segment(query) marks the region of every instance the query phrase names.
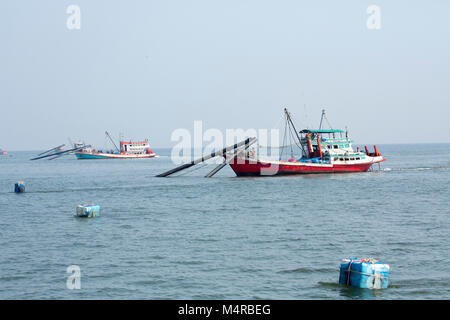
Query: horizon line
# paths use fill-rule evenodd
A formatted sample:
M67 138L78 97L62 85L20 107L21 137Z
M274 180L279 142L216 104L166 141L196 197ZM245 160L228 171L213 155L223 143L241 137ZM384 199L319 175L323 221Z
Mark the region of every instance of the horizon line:
M407 142L403 142L401 143L353 143L353 145L369 145L367 146L374 145L412 145L437 144L450 144L450 142L423 142L417 143ZM26 150L20 149L9 149L0 148L0 150L3 150L9 152L20 152L37 151L41 151L46 149L30 149ZM163 146L165 147L159 146L155 146L157 147L152 147L150 148L157 149L170 149L174 147L172 146L173 147ZM192 148L190 149L194 149L196 148Z

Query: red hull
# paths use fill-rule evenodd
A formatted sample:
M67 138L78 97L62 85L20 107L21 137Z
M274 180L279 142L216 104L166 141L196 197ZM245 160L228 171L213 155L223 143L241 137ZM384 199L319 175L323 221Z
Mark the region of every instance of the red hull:
M257 161L258 162L239 159L239 160L229 164L237 176L259 176L284 175L303 174L326 173L364 172L368 171L373 164L384 161L385 159L381 161L356 164L302 164L298 163L286 164L279 163L281 164L268 163Z

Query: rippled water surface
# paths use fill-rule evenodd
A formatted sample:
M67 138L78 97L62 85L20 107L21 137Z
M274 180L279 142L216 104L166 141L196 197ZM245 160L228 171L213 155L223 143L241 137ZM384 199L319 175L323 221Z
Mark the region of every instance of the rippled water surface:
M39 152L12 152L0 158L0 299L450 299L450 252L449 248L450 218L450 144L429 145L385 145L378 148L388 159L378 172L348 174L247 178L237 178L228 166L212 179L202 178L214 166L209 166L183 176L168 178L155 178L157 174L174 167L169 158L170 150L156 150L162 157L154 159L130 160L77 160L72 155L53 160L28 161ZM374 257L391 265L390 288L383 290L349 289L338 284L340 259L355 256ZM82 202L94 202L101 205L101 217L90 219L74 218L75 207ZM67 268L77 264L81 270L81 290L66 289ZM25 180L27 193L13 194L14 182Z

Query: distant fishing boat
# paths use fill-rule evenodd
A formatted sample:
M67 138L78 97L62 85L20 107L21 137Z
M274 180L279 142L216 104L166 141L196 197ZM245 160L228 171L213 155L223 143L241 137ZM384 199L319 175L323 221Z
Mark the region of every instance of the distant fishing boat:
M315 130L305 129L301 131L296 131L289 112L284 108L285 115L290 137L294 137L295 142L302 150L302 157L298 159L291 158L286 161L280 160L267 160L256 158L251 151L242 154L229 164L237 176L287 175L298 174L329 173L360 172L364 172L369 170L373 164L380 163L386 160L378 151L376 145L374 147L374 152L370 153L366 145L364 153L358 147L355 152L352 147L353 142L348 136L348 132L343 130L331 129L326 130L322 128L322 121L326 119L325 110L322 111L322 117L320 123L319 129Z
M0 149L0 155L7 155L7 152L4 150Z
M142 158L152 158L157 155L150 149L148 138L143 141L120 141L120 147L119 149L107 131L105 133L117 150L113 150L104 152L96 149L89 146L83 147L85 143L74 143L74 148L84 147L75 152L77 159L119 159Z

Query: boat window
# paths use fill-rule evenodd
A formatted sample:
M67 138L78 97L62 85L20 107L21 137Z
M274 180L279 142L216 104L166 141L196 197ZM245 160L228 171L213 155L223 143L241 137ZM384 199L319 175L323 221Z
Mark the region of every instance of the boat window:
M344 158L341 158L338 160L343 161L344 161Z
M350 158L350 160L355 160L355 158Z
M338 145L334 145L334 147L333 145L334 149L338 149Z
M360 160L359 156L358 158L357 156L356 160Z

